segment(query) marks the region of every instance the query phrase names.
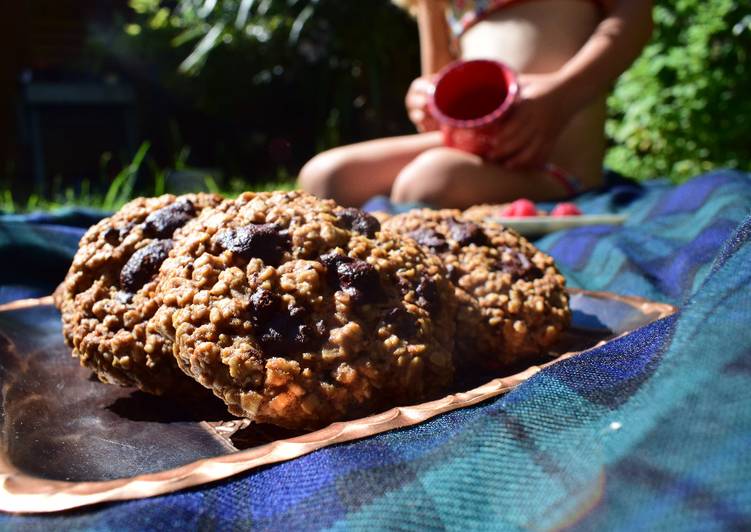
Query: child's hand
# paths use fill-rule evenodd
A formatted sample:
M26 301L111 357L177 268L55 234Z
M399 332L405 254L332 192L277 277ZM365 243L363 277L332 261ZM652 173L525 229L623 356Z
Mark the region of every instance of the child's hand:
M414 124L419 132L433 131L439 129L438 123L429 111L428 106L430 95L434 87L432 80L426 77L419 77L413 81L406 95L405 101L405 105L410 119Z
M521 74L519 78L520 93L504 121L496 143L497 147L491 157L506 167L512 169L527 169L536 168L548 162L552 150L559 135L574 111L567 108L558 85L555 75L533 74Z

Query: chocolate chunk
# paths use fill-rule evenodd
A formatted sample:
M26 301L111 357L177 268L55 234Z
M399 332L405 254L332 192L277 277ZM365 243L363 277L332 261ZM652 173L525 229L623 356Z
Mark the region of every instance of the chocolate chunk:
M259 289L250 296L250 307L252 315L252 322L256 324L268 321L278 309L281 300L279 296L268 290L263 289Z
M502 260L497 263L496 267L503 272L511 275L514 280L522 278L526 280L531 280L543 277L543 272L535 265L522 253L507 247L500 248L502 253L507 254L510 258L506 260Z
M173 245L173 240L157 240L135 252L123 267L120 274L120 287L124 290L132 293L138 290L155 276L159 269L162 263L167 257Z
M374 237L376 232L380 231L380 222L373 216L355 208L347 208L337 213L339 217L339 221L343 227L364 235L370 238Z
M346 255L340 254L334 252L330 252L330 253L323 255L319 259L322 264L330 271L336 272L340 264L352 263L356 260Z
M192 202L186 198L183 198L148 215L143 225L144 232L148 237L163 238L171 237L175 230L183 226L196 215L196 211Z
M432 279L426 277L421 279L415 291L418 298L418 303L430 312L432 312L438 309L440 301L440 295L437 287L435 283Z
M337 269L340 264L350 263L354 261L351 257L333 252L331 252L321 256L319 260L327 269L326 274L329 284L337 289L340 287Z
M448 244L444 235L439 232L429 228L422 228L411 232L406 235L417 241L422 246L427 247L436 252L444 252L448 250Z
M381 295L382 289L378 272L374 266L362 260L355 260L349 263L342 263L337 266L337 274L340 287L351 296L353 300L362 303L371 303L377 301Z
M293 318L298 320L298 321L302 320L307 316L308 312L304 307L299 306L295 306L288 309L289 315Z
M300 351L309 351L316 350L319 345L320 347L319 340L320 338L316 329L314 326L307 324L298 325L296 333L294 337L294 343Z
M472 222L460 222L453 218L450 221L451 226L450 233L450 238L456 241L460 246L464 247L473 244L480 246L489 244L487 236L479 225Z
M117 246L120 242L120 231L114 228L110 227L103 233L103 237L105 241L109 244L113 246Z
M230 251L245 259L258 258L271 265L278 265L284 253L290 249L291 245L288 234L282 231L274 224L252 224L236 229L229 229L217 234L216 241L222 248Z
M408 312L403 308L399 307L390 310L385 317L385 322L391 324L396 335L403 339L414 337L418 331L418 325L417 318Z
M132 222L128 222L122 226L117 229L113 227L108 228L103 234L103 237L106 242L114 247L120 244L131 231L136 224Z
M258 339L265 351L269 352L268 355L285 354L292 346L292 342L287 341L291 339L285 336L287 325L280 319L275 321L279 323L273 322L264 327Z
M257 338L268 355L293 355L308 351L314 351L320 347L325 331L324 322L319 322L314 326L309 323L309 312L303 307L283 308L281 298L269 290L259 289L250 297L251 321L258 329Z
M308 312L300 306L276 313L260 325L261 331L259 341L268 354L293 355L308 351L314 351L321 347L322 335L318 329L306 322Z
M458 284L460 279L465 273L461 268L456 266L452 264L446 264L446 268L448 275L449 280L454 284Z

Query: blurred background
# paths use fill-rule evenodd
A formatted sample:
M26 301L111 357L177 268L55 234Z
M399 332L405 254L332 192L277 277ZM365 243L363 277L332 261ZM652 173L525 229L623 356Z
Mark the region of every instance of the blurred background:
M0 59L0 211L17 212L75 205L112 209L133 196L204 189L233 194L246 189L291 188L303 163L322 149L371 138L413 132L403 107L404 92L420 68L415 21L386 0L28 0L2 4L5 31L0 35L5 52ZM656 0L654 37L639 60L621 77L610 98L608 167L636 179L666 177L678 182L719 166L751 171L751 3L747 0Z

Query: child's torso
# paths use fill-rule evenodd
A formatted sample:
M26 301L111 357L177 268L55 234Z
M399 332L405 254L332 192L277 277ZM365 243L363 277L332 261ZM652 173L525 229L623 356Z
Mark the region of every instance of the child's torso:
M458 38L473 26L495 12L508 7L514 4L518 4L530 0L450 0L448 14L449 24L454 36ZM613 0L576 0L594 4L600 12L606 11L610 6Z
M523 0L510 2L502 9L492 11L473 23L458 39L460 55L465 59L494 59L504 62L519 72L532 73L546 73L556 71L575 55L590 37L601 19L600 11L593 3L580 0Z
M519 73L541 74L554 72L559 69L577 53L593 33L602 18L600 8L593 3L580 0L517 0L482 17L461 34L458 42L462 59L493 59L503 62ZM579 176L587 185L595 185L600 173L604 148L605 94L599 99L580 111L562 133L553 154L552 162Z

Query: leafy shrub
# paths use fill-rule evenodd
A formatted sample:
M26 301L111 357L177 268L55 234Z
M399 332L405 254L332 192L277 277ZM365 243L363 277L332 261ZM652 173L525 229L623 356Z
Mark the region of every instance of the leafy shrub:
M181 141L191 147L191 164L222 164L221 175L242 175L265 180L296 173L300 166L317 151L337 145L375 137L402 133L409 128L402 98L419 65L416 27L407 15L387 1L300 0L131 0L130 5L134 13L117 43L107 46L108 53L116 52L131 73L146 73L153 81L146 91L161 91L159 102L170 102L174 109L169 114L157 108L146 119L153 122L156 112L177 122Z
M654 9L655 29L652 40L636 63L621 78L609 100L610 116L607 126L607 133L613 145L606 157L606 164L625 174L640 178L668 176L676 180L681 180L716 167L724 166L751 169L751 14L751 4L746 0L658 0Z
M198 108L202 114L189 128L217 122L205 135L215 143L210 157L230 166L225 173L248 175L269 164L282 163L289 174L316 151L352 141L411 131L403 110L402 95L419 66L415 25L386 0L351 1L324 0L130 0L137 19L129 26L131 55L150 57L170 93ZM746 0L655 0L653 38L635 64L620 79L609 101L610 114L606 129L610 144L605 164L637 179L668 176L678 181L721 165L751 170L751 4ZM238 154L250 155L250 161L234 164Z

